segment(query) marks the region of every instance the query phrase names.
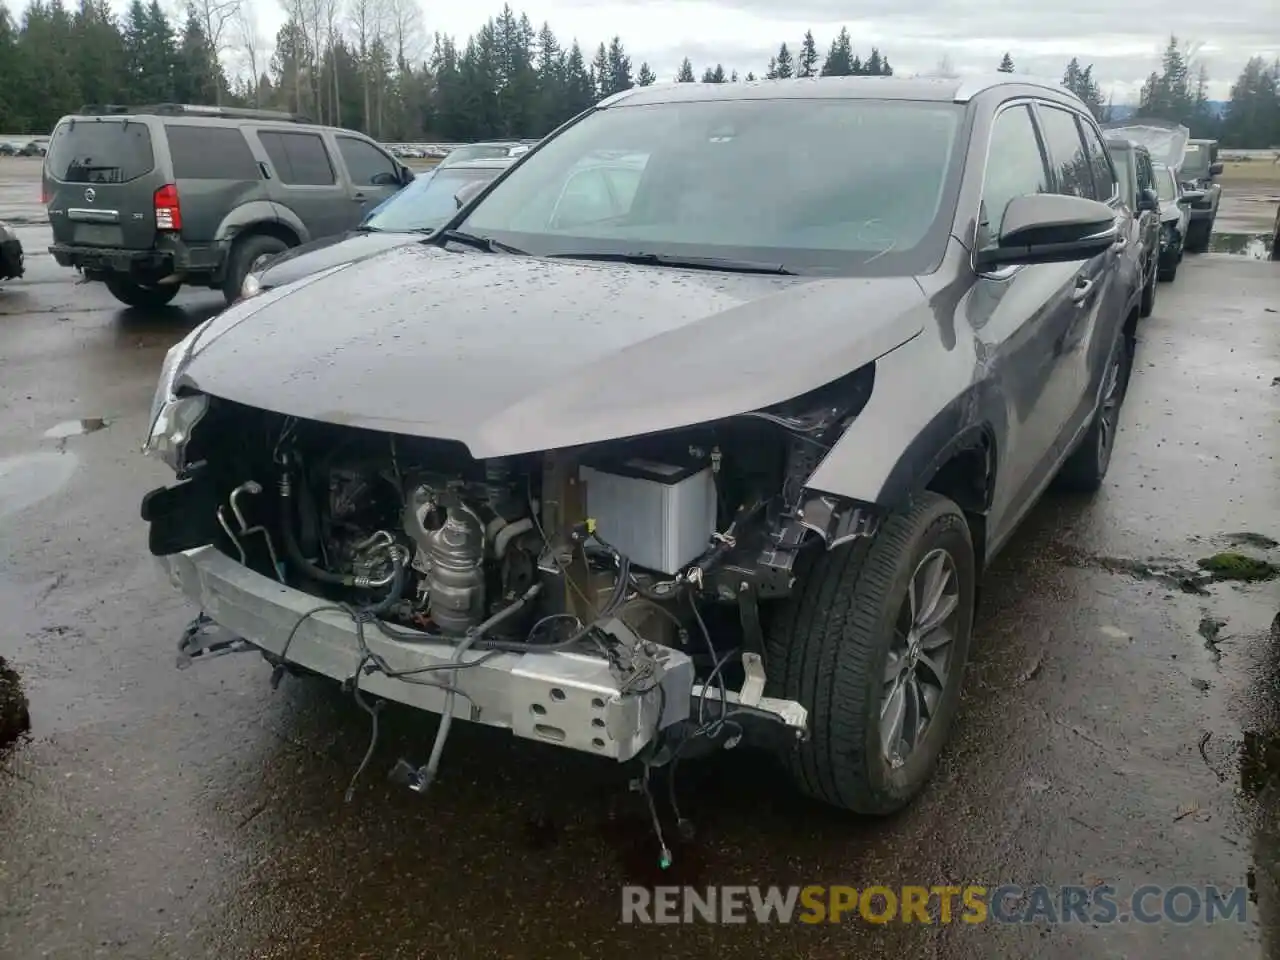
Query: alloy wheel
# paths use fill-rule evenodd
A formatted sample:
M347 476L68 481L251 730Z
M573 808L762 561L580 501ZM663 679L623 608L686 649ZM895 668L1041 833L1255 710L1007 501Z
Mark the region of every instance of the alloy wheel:
M934 549L922 559L913 573L899 613L884 670L880 725L882 755L892 769L901 768L923 740L940 706L947 683L959 609L959 579L955 563L950 553L943 549Z

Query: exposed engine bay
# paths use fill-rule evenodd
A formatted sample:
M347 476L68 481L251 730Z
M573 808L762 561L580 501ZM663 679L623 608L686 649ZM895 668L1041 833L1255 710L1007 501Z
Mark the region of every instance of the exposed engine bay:
M585 448L477 461L460 445L296 419L214 399L194 430L179 474L189 482L151 495L152 551L165 557L204 542L196 520L188 531L164 533L165 519L202 513L194 493L163 507L158 501L191 486L216 517L211 539L218 550L251 570L319 599L315 610L304 610L279 651L251 641L275 666L274 683L296 666L291 645L303 621L322 610L345 610L355 624L360 666L348 682L359 701L374 675L430 687L443 698L442 721L428 762L420 766L401 761L398 774L416 790L432 782L455 709L471 699L469 719L499 722L469 694L462 676L508 653L505 722L517 734L624 760L640 757L647 768L677 761L687 745L733 746L760 725L794 738L805 731L805 708L762 696L765 676L762 607L790 592L800 552L870 533L875 517L857 506L805 490L804 482L870 393L872 370L867 368L794 405L666 434L631 438ZM374 651L373 636L437 653L423 666L396 667ZM206 652L199 637L212 620L203 614L183 638L188 657Z

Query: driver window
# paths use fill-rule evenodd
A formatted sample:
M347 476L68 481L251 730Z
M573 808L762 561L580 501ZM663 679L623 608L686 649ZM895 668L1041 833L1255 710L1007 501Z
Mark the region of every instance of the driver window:
M1007 204L1018 196L1049 192L1049 180L1044 157L1029 108L1023 105L1005 110L997 116L991 134L982 193L981 209L977 241L980 248L996 240Z

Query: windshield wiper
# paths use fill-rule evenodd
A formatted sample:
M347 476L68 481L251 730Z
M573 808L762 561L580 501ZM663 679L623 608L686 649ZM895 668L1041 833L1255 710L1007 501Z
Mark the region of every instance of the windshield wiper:
M786 268L783 264L713 257L681 256L644 252L626 253L583 252L551 255L556 258L655 265L730 272L768 274L795 276L795 272Z
M527 255L526 251L490 238L472 234L454 229L448 229L435 234L447 241L458 242L489 253L502 252L518 255Z

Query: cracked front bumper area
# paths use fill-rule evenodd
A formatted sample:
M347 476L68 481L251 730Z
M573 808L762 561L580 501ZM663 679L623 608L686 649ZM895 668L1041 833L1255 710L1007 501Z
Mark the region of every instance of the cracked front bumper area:
M476 666L421 675L450 683L467 696L454 700L458 717L509 730L517 736L621 761L633 759L663 730L686 723L702 690L695 682L692 660L680 651L655 645L662 663L661 675L642 690L628 690L604 659L573 652L501 653ZM227 636L222 646L242 641L278 660L288 642L288 662L343 683L353 678L362 661L355 621L335 608L308 614L327 602L252 571L211 545L157 558L172 582ZM397 672L451 664L455 649L452 644L430 641L408 642L392 639L366 624L365 645ZM360 675L360 689L364 693L439 714L445 710L447 691L374 672ZM805 724L804 707L759 696L764 674L760 669L758 686L748 682L741 695L729 694L731 709L741 700L743 715L802 733Z

